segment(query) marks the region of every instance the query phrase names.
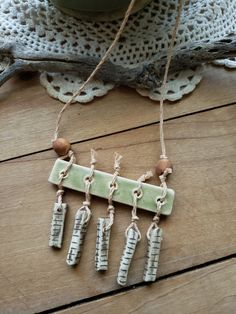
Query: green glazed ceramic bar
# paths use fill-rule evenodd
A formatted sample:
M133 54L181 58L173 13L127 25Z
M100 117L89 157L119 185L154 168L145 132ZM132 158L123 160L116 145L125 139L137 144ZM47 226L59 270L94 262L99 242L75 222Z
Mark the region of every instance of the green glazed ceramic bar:
M90 174L90 168L85 167L75 164L70 168L67 178L64 179L62 183L64 187L75 190L80 192L84 192L85 187L84 178ZM118 177L117 180L118 189L114 192L113 197L114 201L132 206L133 202L132 193L138 186L138 182L136 181L121 177ZM162 189L158 186L142 183L142 188L143 196L138 201L138 208L139 208L156 213L156 199L161 196ZM103 172L95 169L94 174L94 180L91 185L90 191L91 195L94 195L103 198L108 198L109 191L109 187L112 180L113 175L108 173ZM59 184L59 174L66 166L68 162L63 160L57 159L55 163L49 178L49 182L55 184ZM174 190L168 189L166 200L165 204L162 206L161 213L164 215L170 215L172 210L174 198Z

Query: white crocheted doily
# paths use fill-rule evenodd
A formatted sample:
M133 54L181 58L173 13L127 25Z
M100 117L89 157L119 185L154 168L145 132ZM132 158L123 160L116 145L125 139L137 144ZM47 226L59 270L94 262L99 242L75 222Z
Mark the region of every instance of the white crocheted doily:
M236 57L233 57L231 58L219 60L214 61L213 64L221 66L225 66L226 68L235 69L236 69Z
M45 87L50 95L55 98L63 102L67 102L76 90L78 90L84 81L75 75L64 74L56 73L47 73L45 72L41 74L40 79L41 84ZM181 98L185 94L187 94L193 91L202 78L202 71L203 67L199 67L194 70L187 70L181 71L177 73L169 75L169 79L166 86L166 91L164 99L171 101L175 101ZM93 100L95 97L102 96L114 87L114 84L101 82L102 81L94 81L86 86L81 95L76 98L76 101L83 103L86 103ZM150 91L146 89L137 89L137 92L143 96L149 97L150 99L160 101L160 88L157 89Z
M193 69L184 70L174 74L170 74L169 77L166 87L166 92L165 90L164 98L165 100L174 101L181 99L184 95L189 93L193 91L198 83L201 81L202 77L203 70L203 66L200 66L193 70ZM137 89L138 93L142 95L142 96L146 96L153 100L160 101L160 95L161 93L160 88L156 88L156 89L152 91L148 91L147 89Z
M40 81L43 86L48 90L49 95L63 102L67 102L72 96L74 92L76 92L80 87L83 84L84 80L75 75L56 73L49 73L43 72L40 77ZM101 81L94 80L86 86L80 95L76 97L74 102L86 103L92 101L96 97L102 96L106 94L110 90L114 87L114 84L109 83L105 83Z
M64 15L47 0L2 0L0 4L0 41L20 42L23 47L32 54L42 51L65 56L65 60L71 54L97 58L101 58L110 44L120 24L120 20L109 22L88 22ZM176 0L154 0L142 10L131 16L120 41L113 51L109 59L113 64L121 65L129 70L147 62L154 64L161 60L166 54L176 16ZM227 34L236 34L236 0L192 0L186 2L178 32L176 49L186 49L190 43L197 43L200 47L204 42L223 38ZM41 82L47 89L50 95L65 102L72 91L78 88L81 83L79 76L71 75L49 74L53 78L49 80L47 74L42 74ZM192 91L201 78L200 69L186 71L173 75L168 85L167 98L171 100L175 100ZM105 95L113 85L100 82L95 82L77 100L82 101L90 101L95 96ZM139 91L138 92L158 101L158 91Z

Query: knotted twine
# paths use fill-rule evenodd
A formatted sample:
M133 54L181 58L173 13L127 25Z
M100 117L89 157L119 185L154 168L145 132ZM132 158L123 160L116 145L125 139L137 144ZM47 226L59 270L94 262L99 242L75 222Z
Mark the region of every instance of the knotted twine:
M109 189L108 202L108 206L107 210L109 214L109 224L105 227L104 231L110 230L114 222L115 208L112 200L114 192L118 189L118 186L116 182L120 171L120 165L122 157L120 154L116 153L115 154L114 165L114 169L115 171L113 175L112 181L111 181Z
M66 166L59 174L58 190L56 194L57 200L57 202L60 209L62 205L62 201L64 193L65 192L62 184L63 180L67 177L69 171L72 166L76 161L76 159L73 151L71 150L70 149L66 156L63 156L59 158L63 160L69 158L69 161Z
M137 206L138 200L142 198L143 195L142 190L142 183L144 182L153 176L152 172L150 171L148 171L140 177L137 181L138 182L138 186L135 190L134 189L132 194L133 198L133 208L131 214L131 223L127 228L125 234L127 239L128 232L131 228L135 229L137 231L138 235L138 241L142 240L141 239L141 234L139 229L137 225L137 220L138 222L139 218L137 215Z
M85 200L83 203L84 207L81 208L81 211L86 211L87 215L86 214L86 219L82 221L82 224L86 223L90 220L91 216L91 209L90 211L91 199L90 190L92 182L93 182L93 178L95 167L96 161L97 163L96 156L96 151L92 149L91 148L91 153L90 170L90 174L84 178L85 188Z

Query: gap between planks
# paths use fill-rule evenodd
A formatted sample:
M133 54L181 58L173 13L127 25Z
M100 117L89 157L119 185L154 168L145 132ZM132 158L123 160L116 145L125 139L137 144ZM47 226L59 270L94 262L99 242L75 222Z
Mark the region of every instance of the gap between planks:
M1 159L5 160L22 155L21 156L34 152L43 151L50 148L50 140L53 133L54 125L60 106L58 101L49 97L45 91L35 79L28 82L24 82L13 79L1 88L0 93L0 109ZM141 126L156 122L158 119L158 103L139 95L133 90L121 87L109 93L106 97L98 98L94 101L91 109L89 104L85 105L75 105L70 107L63 117L62 130L63 136L70 139L72 143L78 142ZM204 109L220 106L234 102L236 97L234 86L236 81L235 71L227 71L223 68L207 67L205 71L203 80L192 94L186 96L180 101L173 104L166 103L165 112L165 117L169 118Z
M85 143L94 140L96 140L115 135L117 135L131 131L132 131L144 128L150 126L157 125L161 122L158 121L157 121L149 123L130 128L98 136L78 141L72 142L71 141L71 145L73 145ZM232 103L225 104L217 106L210 108L208 108L193 112L191 112L177 116L172 117L164 119L164 123L167 122L180 119L186 117L195 115L210 111L212 111L232 106L236 105L236 103L232 101ZM52 148L47 148L45 149L21 155L6 159L0 160L0 164L6 162L26 157L37 154L46 152L52 150ZM157 136L158 138L158 133Z
M185 268L235 253L233 212L235 196L233 184L228 185L221 184L233 179L235 164L235 139L234 135L236 106L232 106L209 112L173 121L166 124L166 132L175 166L175 176L170 178L170 186L176 187L177 194L183 196L176 199L176 209L168 222L162 221L165 226L165 241L161 255L160 276L166 275ZM28 306L36 312L64 304L71 304L74 300L85 299L93 295L117 289L113 282L119 255L113 250L111 264L112 268L109 274L103 277L103 282L92 270L93 262L91 256L96 231L94 227L97 218L103 211L103 204L94 199L94 218L87 240L88 247L83 258L88 263L81 263L80 268L72 271L64 268L64 251L55 253L46 249L49 218L51 214L47 208L54 195L54 189L44 184L53 159L53 152L48 152L40 156L22 160L24 167L24 177L18 161L1 165L1 177L3 181L1 198L4 205L2 219L2 233L6 235L6 243L2 240L1 259L3 272L10 278L10 282L3 281L4 288L3 292L7 291L6 303L10 294L14 299L8 306L17 307L19 313L19 303L23 308L22 301L27 302ZM126 157L124 161L124 172L128 172L127 176L133 178L154 164L157 151L156 139L157 125L148 127L143 129L141 139L139 130L128 132L122 136L107 137L102 140L86 143L74 148L80 152L80 160L82 164L86 164L90 147L94 145L100 150L101 163L99 167L109 169L110 165L110 157L115 149L119 149ZM117 212L117 218L120 223L115 225L116 230L112 238L113 244L110 248L122 249L123 230L130 213L123 209L122 205ZM140 243L134 270L130 279L131 285L141 281L141 277L144 243ZM71 209L75 209L81 199L81 195L69 193ZM144 231L149 223L150 217L141 213L140 227ZM149 156L148 160L141 157L138 168L132 168L134 155ZM70 231L72 224L73 210L69 210L68 225ZM24 298L14 289L19 285L19 290L24 292ZM224 202L219 196L220 190L228 201ZM91 282L93 286L84 285L85 279L82 274L86 274L86 283ZM30 230L38 237L29 238ZM70 240L70 234L66 231L66 241ZM195 189L203 196L199 199L196 194ZM55 277L58 283L55 289L54 282ZM179 182L184 175L184 180L180 186ZM12 219L16 214L18 218L17 221ZM17 233L18 243L14 241ZM29 262L33 271L29 271ZM36 247L32 249L32 241ZM209 167L215 170L209 172ZM189 212L189 202L192 208ZM207 177L201 174L208 173ZM209 222L212 227L209 231ZM188 155L182 153L188 151Z
M35 313L38 314L48 314L53 313L64 314L62 313L69 314L75 314L74 310L79 310L79 307L83 305L85 306L97 301L105 301L107 298L121 295L128 292L133 291L135 289L150 286L152 286L156 284L160 284L164 281L174 279L183 275L191 274L195 271L204 270L210 267L219 266L225 262L229 262L232 260L236 259L236 253L230 255L201 264L184 269L165 275L159 277L156 281L152 283L148 283L143 281L133 285L128 286L114 290L98 295L88 298L81 300L75 301L69 304L66 304L58 307ZM113 313L112 311L108 313Z

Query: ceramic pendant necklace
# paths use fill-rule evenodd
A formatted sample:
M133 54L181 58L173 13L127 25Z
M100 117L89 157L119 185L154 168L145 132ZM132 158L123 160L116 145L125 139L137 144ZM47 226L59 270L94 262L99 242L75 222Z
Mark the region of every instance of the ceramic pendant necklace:
M166 176L172 173L172 169L169 164L168 167L162 172L157 169L158 174L161 181L161 186L163 189L161 197L157 199L157 209L156 213L153 218L153 221L150 226L146 234L148 242L147 252L146 257L144 273L143 280L147 282L156 280L158 265L160 252L160 248L162 239L162 230L159 226L160 217L161 213L162 207L165 201L167 193Z
M97 225L97 233L95 259L95 270L100 271L106 271L108 267L110 235L112 236L111 229L114 222L115 208L113 201L122 203L132 207L131 216L131 222L126 231L126 238L117 278L118 285L126 285L128 278L128 272L138 243L142 238L137 223L138 219L137 208L152 212L154 216L147 233L147 247L145 267L143 277L144 281L156 281L162 235L162 230L159 225L160 215L170 215L173 207L174 191L168 188L166 183L168 175L172 173L172 163L167 159L164 135L164 120L163 103L168 73L183 5L183 0L179 0L176 22L173 30L171 42L169 46L166 65L161 90L160 113L160 143L161 155L156 167L156 171L161 183L159 187L144 182L152 176L150 170L136 181L119 176L122 155L115 153L114 170L113 174L95 170L96 158L95 150L91 150L91 156L90 167L84 167L76 163L75 157L70 144L66 139L59 137L60 122L65 111L93 78L107 59L122 33L135 2L132 0L119 29L111 45L89 77L80 88L63 107L59 113L56 125L53 141L53 148L59 156L55 163L49 178L50 182L58 186L56 201L53 208L49 245L61 249L67 204L63 202L64 189L72 189L85 194L85 200L75 215L75 220L70 244L66 261L68 265L77 265L81 255L83 242L91 215L91 194L108 200L107 216L98 218Z

